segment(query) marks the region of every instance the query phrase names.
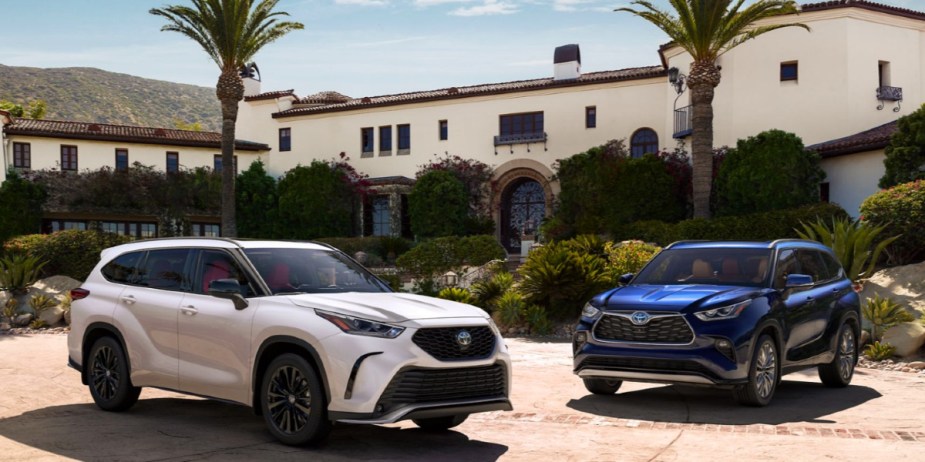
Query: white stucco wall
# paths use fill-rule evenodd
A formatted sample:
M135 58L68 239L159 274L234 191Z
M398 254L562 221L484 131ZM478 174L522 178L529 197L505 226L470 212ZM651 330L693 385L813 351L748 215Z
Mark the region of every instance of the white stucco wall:
M878 182L885 172L885 168L883 162L885 155L883 150L873 151L826 158L821 161L820 166L826 172L827 180L830 184L830 202L839 204L853 217L858 217L860 204L868 197L879 190Z

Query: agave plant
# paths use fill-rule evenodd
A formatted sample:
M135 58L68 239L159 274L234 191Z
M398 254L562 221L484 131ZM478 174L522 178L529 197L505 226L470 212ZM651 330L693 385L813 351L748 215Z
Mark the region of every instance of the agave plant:
M801 238L819 242L831 248L846 272L846 276L855 283L872 275L880 254L885 248L900 236L892 236L878 241L877 237L884 230L886 226L876 226L871 224L845 218L833 218L830 224L826 223L820 219L812 223L801 223L802 230L794 229Z
M864 351L864 355L870 359L876 361L880 361L888 359L894 355L895 349L893 346L887 343L882 343L877 341L868 345Z
M24 294L27 288L35 282L39 278L41 270L47 262L43 261L36 257L29 257L22 255L14 255L3 258L0 258L0 290L8 290L16 294Z
M447 287L440 291L437 296L442 299L454 301L462 303L471 304L474 300L472 293L467 289L455 287Z
M489 279L475 283L471 287L471 291L474 298L474 304L491 312L496 309L498 299L512 288L514 282L513 277L510 273L503 272L495 275Z
M17 299L11 296L6 302L3 308L2 313L3 317L11 321L15 316L19 306L19 303Z
M865 304L862 308L862 316L871 323L871 339L876 341L880 339L884 331L898 324L905 322L913 321L914 317L898 303L889 298L883 298L876 294L873 298L868 298Z
M553 326L552 322L549 320L545 309L540 306L532 305L527 308L525 314L525 319L531 333L537 335L546 335L552 332Z
M525 313L525 304L522 296L516 292L511 291L506 293L499 297L496 305L495 320L499 325L506 328L516 326L523 321Z
M38 294L33 296L29 301L29 305L32 309L37 317L45 310L57 304L55 300L52 298L42 294Z
M605 259L598 255L588 254L570 249L567 242L555 242L531 252L526 262L518 270L522 278L519 288L528 303L542 305L553 319L565 319L575 317L585 302L594 295L610 287L612 283Z

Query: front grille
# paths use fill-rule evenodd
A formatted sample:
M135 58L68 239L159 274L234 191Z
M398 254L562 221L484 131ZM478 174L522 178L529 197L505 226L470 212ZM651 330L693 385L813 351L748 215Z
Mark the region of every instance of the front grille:
M412 340L416 345L438 360L445 361L468 360L485 359L494 352L496 337L490 328L486 326L477 326L475 327L460 327L428 328L420 329L413 335ZM458 339L462 331L469 332L471 342L467 345L463 345Z
M405 405L443 402L460 400L505 398L507 377L504 366L500 363L496 365L467 368L433 369L410 368L401 370L391 381L379 399L377 408L385 413Z
M693 341L693 333L686 321L680 315L662 316L652 317L646 325L635 325L629 318L617 315L604 315L594 327L594 337L599 340L647 343L676 344L687 344Z
M694 361L635 358L612 357L599 356L595 357L589 357L583 360L576 369L576 371L587 369L618 371L642 371L665 372L691 372L706 375L713 375L708 369Z

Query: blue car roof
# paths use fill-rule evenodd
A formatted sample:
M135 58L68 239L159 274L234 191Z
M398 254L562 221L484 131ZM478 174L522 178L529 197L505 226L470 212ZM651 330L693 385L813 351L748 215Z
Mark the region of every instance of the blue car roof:
M811 247L823 250L831 250L820 242L797 239L781 239L772 241L681 241L673 243L665 248L668 249L686 249L709 248L740 248L763 249L800 247Z

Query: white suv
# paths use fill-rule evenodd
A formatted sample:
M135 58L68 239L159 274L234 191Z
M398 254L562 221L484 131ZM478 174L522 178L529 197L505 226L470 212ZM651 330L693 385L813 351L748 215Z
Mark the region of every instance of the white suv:
M322 244L220 239L184 238L141 241L109 248L81 288L73 290L72 327L68 340L69 364L79 371L96 404L104 410L123 411L137 402L141 387L155 387L245 404L264 416L270 432L283 443L297 445L315 442L325 437L333 422L382 424L410 419L424 429L446 429L461 424L470 413L512 409L509 399L511 368L506 346L488 315L476 307L440 299L395 292L342 252Z

